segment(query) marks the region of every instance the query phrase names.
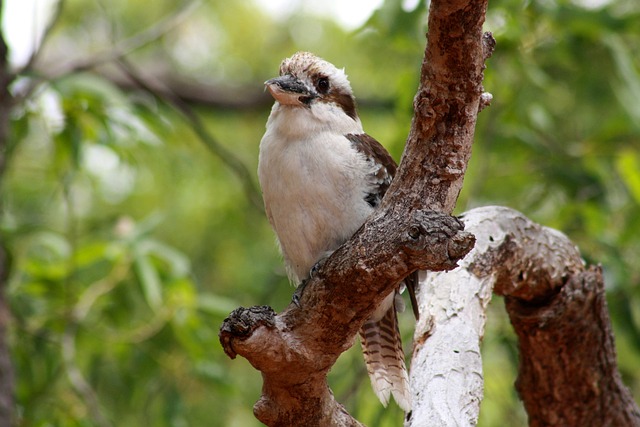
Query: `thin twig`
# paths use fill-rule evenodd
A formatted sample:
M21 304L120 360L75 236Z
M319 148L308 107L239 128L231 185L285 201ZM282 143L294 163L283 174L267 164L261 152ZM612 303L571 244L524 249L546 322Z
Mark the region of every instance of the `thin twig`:
M150 27L132 36L117 43L113 48L88 58L74 62L63 67L58 73L54 73L54 79L64 75L85 71L106 63L116 61L160 38L172 30L181 23L198 8L202 4L201 0L195 0L164 19L156 23Z
M85 403L92 418L99 427L111 427L112 423L104 415L97 395L82 373L76 362L76 337L81 322L88 314L99 297L112 291L118 284L122 282L130 270L131 262L127 259L117 263L107 276L89 286L86 291L82 294L73 308L70 321L62 337L62 355L66 374L72 387L76 393Z
M72 315L73 321L77 323L81 322L88 314L92 307L98 299L100 297L110 292L120 283L125 279L129 272L131 267L131 262L128 258L117 263L108 275L100 280L95 282L88 286L86 290L81 294L73 308Z
M263 212L263 204L261 196L252 178L251 174L244 163L232 152L219 143L210 133L200 118L190 106L173 93L169 87L158 89L148 82L132 64L124 58L120 58L117 62L119 66L135 84L145 91L172 107L182 115L185 120L189 122L193 130L199 138L207 147L216 156L235 173L241 182L246 195L252 206Z
M46 75L36 75L29 87L20 94L21 101L27 98L32 94L36 87L46 81L53 81L69 75L86 71L107 63L115 61L124 57L158 39L169 32L182 22L202 4L202 0L194 0L175 12L151 26L128 38L115 43L113 47L109 49L86 58L68 63ZM32 74L36 74L32 64L30 67L25 67L22 72L28 72ZM38 52L42 51L42 46L45 42L44 37ZM59 14L56 14L56 22L59 18ZM55 22L50 25L53 27ZM34 63L36 58L33 58Z

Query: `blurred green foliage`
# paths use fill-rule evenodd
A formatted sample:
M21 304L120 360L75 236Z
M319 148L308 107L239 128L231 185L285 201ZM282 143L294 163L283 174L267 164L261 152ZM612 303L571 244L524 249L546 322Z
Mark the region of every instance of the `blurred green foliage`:
M1 189L4 206L0 230L13 259L9 298L13 316L10 340L17 377L17 397L20 426L258 426L251 409L260 394L261 377L244 359L228 360L218 343L217 332L224 317L237 306L268 304L281 311L292 296L266 218L245 196L242 180L200 140L188 121L162 100L140 92L121 89L100 75L87 70L44 80L13 112L12 158ZM621 372L636 396L640 396L640 159L640 4L633 0L588 1L546 0L491 0L486 25L499 42L486 67L485 89L494 95L493 105L480 114L475 147L458 210L496 203L518 209L536 221L563 231L580 247L586 261L604 265ZM426 2L407 12L399 0L387 0L362 28L350 32L328 19L304 13L303 2L294 2L297 10L275 19L250 2L206 1L173 28L127 56L144 71L167 70L197 82L237 91L262 91L261 82L276 74L280 60L297 50L310 50L347 69L360 104L364 127L399 159L410 122L426 32ZM175 2L141 2L69 0L43 49L43 57L71 61L95 57L175 12ZM526 417L513 388L517 366L515 340L500 301L491 304L484 344L485 393L480 422L482 426L526 425ZM196 111L212 137L255 172L259 142L270 109L260 102L252 109L200 107ZM336 395L358 419L373 427L399 425L403 414L394 406L384 410L371 391L358 347L342 356L329 377ZM408 314L401 319L405 342L410 349L412 322ZM21 77L14 90L37 79L37 73Z

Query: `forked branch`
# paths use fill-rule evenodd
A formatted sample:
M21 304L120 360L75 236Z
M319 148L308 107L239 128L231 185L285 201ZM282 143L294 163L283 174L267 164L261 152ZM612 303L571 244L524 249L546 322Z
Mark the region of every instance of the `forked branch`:
M476 245L455 270L445 273L429 273L422 283L420 295L421 318L416 330L411 382L414 390L420 390L422 399L416 399L409 426L436 425L477 425L482 392L482 363L480 353L480 342L484 333L485 310L493 292L505 296L506 307L519 340L520 367L516 386L526 408L531 426L567 425L640 426L640 411L628 389L624 386L617 368L615 349L604 293L603 279L599 267L586 267L576 246L562 233L536 224L516 211L501 206L473 209L462 216L466 229L476 236Z
M460 222L450 216L459 192L470 155L477 113L487 104L490 97L483 94L482 72L493 45L491 36L481 33L487 2L468 0L433 0L430 7L429 31L419 90L415 100L415 116L399 170L380 208L353 237L327 260L307 285L298 307L291 305L278 316L266 307L235 310L223 325L219 336L226 352L233 358L237 353L247 358L264 376L263 395L254 408L255 415L268 426L304 425L308 426L359 425L333 397L326 383L326 374L341 353L350 347L363 322L402 279L415 270L449 270L470 250L474 242L473 236L463 231Z

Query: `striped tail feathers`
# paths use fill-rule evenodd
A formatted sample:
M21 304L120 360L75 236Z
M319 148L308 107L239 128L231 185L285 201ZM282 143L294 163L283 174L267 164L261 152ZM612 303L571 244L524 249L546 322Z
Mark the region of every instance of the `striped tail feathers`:
M407 369L405 364L395 305L393 303L380 320L376 321L372 319L367 320L359 332L366 366L371 381L372 387L382 404L386 407L392 395L404 412L411 412L411 394Z

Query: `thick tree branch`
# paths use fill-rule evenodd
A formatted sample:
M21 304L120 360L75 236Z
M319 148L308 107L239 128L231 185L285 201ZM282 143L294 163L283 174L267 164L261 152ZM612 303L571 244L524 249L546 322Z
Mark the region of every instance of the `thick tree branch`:
M489 97L484 97L481 84L484 61L490 54L492 37L484 37L481 30L487 1L456 0L436 0L431 3L428 39L419 92L415 101L415 115L399 171L380 208L347 243L337 250L319 269L318 273L310 280L300 301L300 308L292 305L278 316L265 308L236 310L224 323L220 336L224 349L232 357L239 353L264 374L263 396L254 408L255 415L267 425L358 425L334 399L326 383L326 374L341 353L352 345L354 337L364 321L401 280L415 270L448 270L473 246L473 236L463 232L458 221L448 216L453 209L468 162L477 114L487 104Z
M450 0L431 2L428 25L428 44L423 61L420 86L414 101L415 114L400 168L389 191L397 197L387 199L387 203L397 204L399 200L414 207L423 207L451 214L460 191L470 155L478 112L487 105L491 98L489 94L483 95L482 80L485 60L492 54L495 42L490 33L483 34L482 30L488 1ZM422 172L416 176L412 174L417 170Z
M417 269L443 270L453 268L457 259L466 254L473 244L473 237L462 231L461 223L455 218L433 212L417 211L407 218L399 218L391 212L381 212L369 221L344 245L330 257L310 281L300 301L300 307L292 304L277 317L268 307L235 310L225 321L220 332L221 343L229 356L243 355L264 376L263 396L254 408L255 416L269 426L303 425L307 426L358 425L334 399L326 383L326 375L341 353L350 347L357 332L364 321L391 290L397 285L398 279Z
M476 425L482 394L482 375L479 345L484 332L485 310L492 290L505 297L507 309L518 337L521 363L517 387L533 426L567 425L640 426L640 412L629 391L623 384L617 369L614 344L604 296L604 287L599 268L586 268L576 247L560 232L535 224L518 212L506 208L488 207L472 210L463 215L464 226L478 238L475 247L456 269L447 273L429 273L422 285L419 299L423 315L416 329L416 344L426 340L426 344L417 346L412 365L412 385L420 390L422 398L415 401L411 425L447 425L452 420L457 420L458 425Z
M603 277L600 267L592 267L570 276L557 293L535 303L509 296L505 300L506 307L519 340L520 365L516 386L529 416L529 425L533 427L555 425L640 426L640 411L629 390L624 386L617 367L614 339L606 302Z
M576 248L561 233L533 224L523 217L514 219L518 230L524 230L523 236L509 237L503 240L499 248L478 264L477 271L481 271L491 261L502 266L497 273L495 292L505 297L506 308L519 339L520 368L516 386L527 410L531 426L566 425L640 426L640 411L628 389L624 386L617 367L614 339L605 298L604 281L599 267L585 267Z

